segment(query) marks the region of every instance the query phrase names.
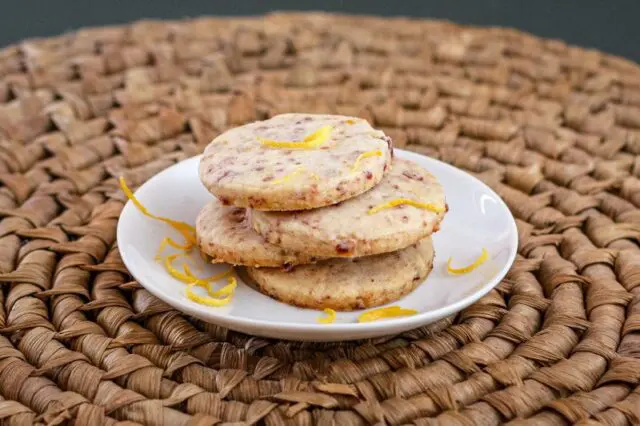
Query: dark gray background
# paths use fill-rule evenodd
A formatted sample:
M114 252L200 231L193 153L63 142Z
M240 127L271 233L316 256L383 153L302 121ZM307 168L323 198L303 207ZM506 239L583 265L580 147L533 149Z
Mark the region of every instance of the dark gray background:
M446 19L460 23L514 27L545 37L562 39L572 44L595 48L640 62L640 0L402 0L244 0L228 1L202 0L31 0L5 0L0 18L0 45L5 45L25 38L54 35L84 26L93 26L128 22L143 18L161 18L172 19L206 15L243 15L260 14L275 10L319 10L382 15L398 15Z

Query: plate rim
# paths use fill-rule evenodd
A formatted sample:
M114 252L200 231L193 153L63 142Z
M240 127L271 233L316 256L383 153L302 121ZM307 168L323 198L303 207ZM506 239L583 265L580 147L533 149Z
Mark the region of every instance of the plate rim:
M507 262L487 283L452 304L410 316L387 319L383 321L361 323L355 322L335 322L330 324L285 322L273 320L254 319L238 316L216 314L215 308L199 305L194 302L188 303L164 292L161 288L143 283L129 265L134 263L121 248L120 243L123 231L122 218L132 213L132 209L137 210L131 201L127 201L118 218L116 237L121 259L131 276L143 287L153 295L176 309L193 316L231 329L244 328L262 328L277 332L282 331L289 333L310 332L323 334L330 333L355 333L362 332L383 335L385 329L400 329L407 330L420 327L451 315L473 304L496 287L508 273L517 258L519 239L515 218L505 202L494 190L481 180L469 173L452 165L431 157L410 151L395 148L393 153L407 160L435 162L456 175L474 180L497 199L499 204L508 214L508 227L510 235L508 242L514 249L510 251ZM144 182L134 193L137 197L142 192L148 191L153 180L165 174L171 173L173 169L184 166L185 162L194 162L202 158L201 154L183 160L159 172ZM321 314L322 310L314 310ZM342 340L336 336L335 340Z

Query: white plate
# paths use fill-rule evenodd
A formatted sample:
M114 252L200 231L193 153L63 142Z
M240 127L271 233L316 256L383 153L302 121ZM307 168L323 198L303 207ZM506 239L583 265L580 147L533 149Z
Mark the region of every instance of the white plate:
M516 256L518 242L515 222L505 203L484 183L457 168L424 156L396 149L397 157L415 161L435 175L444 186L449 211L434 238L436 256L433 272L414 292L391 304L419 310L417 315L357 324L356 317L364 311L339 313L334 324L319 324L316 320L322 313L318 311L293 307L265 296L239 280L235 296L229 305L218 308L204 306L187 299L184 292L185 285L169 276L162 265L153 260L161 240L166 236L171 236L180 241L176 233L166 225L142 215L130 201L125 205L118 224L117 236L120 253L125 264L137 281L153 294L175 308L200 319L249 334L282 339L317 341L347 340L369 338L398 333L434 322L459 311L475 302L498 284L508 271ZM150 179L135 194L152 213L193 224L199 211L212 196L202 186L198 177L198 164L201 157L194 157L173 166ZM451 256L456 267L469 264L481 254L482 246L489 251L492 259L467 275L450 276L446 270L446 261ZM229 266L203 264L202 276L222 271Z

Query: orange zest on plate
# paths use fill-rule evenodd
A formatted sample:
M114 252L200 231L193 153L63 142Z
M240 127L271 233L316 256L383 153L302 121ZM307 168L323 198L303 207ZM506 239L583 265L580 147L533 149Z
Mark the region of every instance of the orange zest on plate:
M187 298L191 300L204 305L217 307L226 305L230 302L235 290L237 286L237 281L235 277L230 275L233 271L233 267L223 273L217 274L207 278L196 278L191 272L187 264L183 264L184 273L193 280L187 285L186 294ZM226 276L228 282L225 286L218 290L212 290L212 281L216 281ZM208 296L199 295L192 290L193 286L203 287L207 290ZM219 297L227 296L223 298Z
M233 292L229 292L227 296L223 298L215 298L217 297L199 295L193 291L193 287L198 285L196 283L188 284L185 292L187 298L197 303L213 307L220 307L226 305L232 300ZM229 277L230 278L235 280L235 278ZM224 288L220 290L221 292Z
M356 171L361 161L362 160L370 157L374 157L374 156L378 157L382 156L382 151L378 150L372 150L359 155L356 159L351 169L352 173Z
M195 228L187 223L156 215L150 212L135 196L127 185L123 177L120 177L119 181L121 189L127 197L143 215L168 224L182 235L185 239L185 244L179 243L169 237L165 237L160 244L155 259L162 261L167 272L174 278L187 284L185 292L187 298L195 302L209 306L216 307L227 305L232 300L237 283L236 277L231 276L233 267L222 273L203 278L195 276L186 263L182 264L183 272L176 268L173 263L176 259L187 256L197 244ZM212 288L214 282L226 277L228 284L218 290ZM183 252L166 256L161 255L168 246ZM204 287L207 292L207 296L199 295L192 290L194 286ZM206 255L200 252L201 258L206 259Z
M327 324L334 323L336 319L336 311L332 309L328 308L327 308L322 311L328 316L324 317L320 317L316 319L318 323Z
M173 254L164 258L164 262L165 268L170 275L178 280L187 284L186 293L187 298L198 303L215 307L226 305L230 302L237 284L235 277L229 275L233 270L231 267L228 271L205 278L199 278L192 274L187 264L183 263L183 271L182 272L173 266L173 261L179 257L184 256L181 254ZM221 279L227 276L228 284L219 290L215 291L212 288L212 282ZM192 290L193 286L203 287L207 290L208 296L203 296L199 295ZM217 299L221 296L227 296L222 299Z
M456 275L460 275L468 273L472 271L485 262L489 259L489 254L486 248L483 248L480 256L471 264L467 266L460 268L452 268L451 264L452 262L452 258L449 258L447 262L447 271L451 274Z
M428 203L424 203L409 199L398 198L371 208L368 212L369 215L374 214L385 209L392 208L399 205L411 205L411 206L431 211L435 213L441 213L446 210L442 207L436 206L432 204Z
M291 149L313 149L320 146L328 140L333 129L333 126L324 126L304 138L302 142L290 141L280 141L268 139L258 138L261 144L270 148Z
M402 308L398 306L392 306L390 307L380 308L371 310L364 313L358 316L357 321L361 323L364 322L369 322L376 321L382 319L414 315L418 313L418 311L411 309Z
M178 258L184 256L183 254L173 254L163 258L164 267L171 276L180 281L186 283L192 283L196 281L191 277L187 274L179 270L173 266L173 262Z
M184 237L187 244L185 246L193 247L196 243L196 236L194 227L184 222L171 219L150 213L147 209L135 196L126 183L124 177L119 177L119 183L122 190L127 197L143 215L165 223L169 225L177 231Z
M230 275L233 271L232 267L227 271L213 276L209 278L201 279L194 276L192 274L188 268L188 265L184 264L182 265L186 275L193 278L191 283L195 284L206 289L209 295L213 297L217 297L225 295L233 294L233 292L237 286L237 281L235 277ZM228 284L218 290L212 290L212 282L226 277Z
M192 274L188 265L183 263L183 268L186 275L190 277L190 278L199 282L208 282L217 281L223 278L228 277L233 273L233 268L231 267L227 270L221 273L215 274L209 277L201 278L196 277Z
M178 250L183 250L181 251L189 252L192 248L192 244L188 243L184 245L179 244L169 237L165 237L161 242L161 243L154 258L156 260L162 260L162 254L167 247L168 246Z

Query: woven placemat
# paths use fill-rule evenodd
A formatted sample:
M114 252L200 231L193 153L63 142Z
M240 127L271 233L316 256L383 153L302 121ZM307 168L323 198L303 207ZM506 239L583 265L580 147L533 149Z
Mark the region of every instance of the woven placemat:
M170 425L256 424L277 425L440 424L444 425L501 424L557 425L570 423L620 425L640 423L640 68L626 60L505 29L468 28L436 21L334 16L322 14L275 14L255 19L203 19L175 22L141 22L119 27L89 29L55 38L30 41L0 51L0 283L0 418L4 424L97 425L129 424ZM215 135L231 126L289 111L349 114L364 117L390 134L396 145L447 161L480 177L502 196L518 219L520 255L508 276L494 291L455 317L397 336L361 342L316 344L274 341L243 335L189 318L156 299L131 278L120 260L115 238L116 223L124 201L115 180L121 174L135 187L169 165L200 152Z

